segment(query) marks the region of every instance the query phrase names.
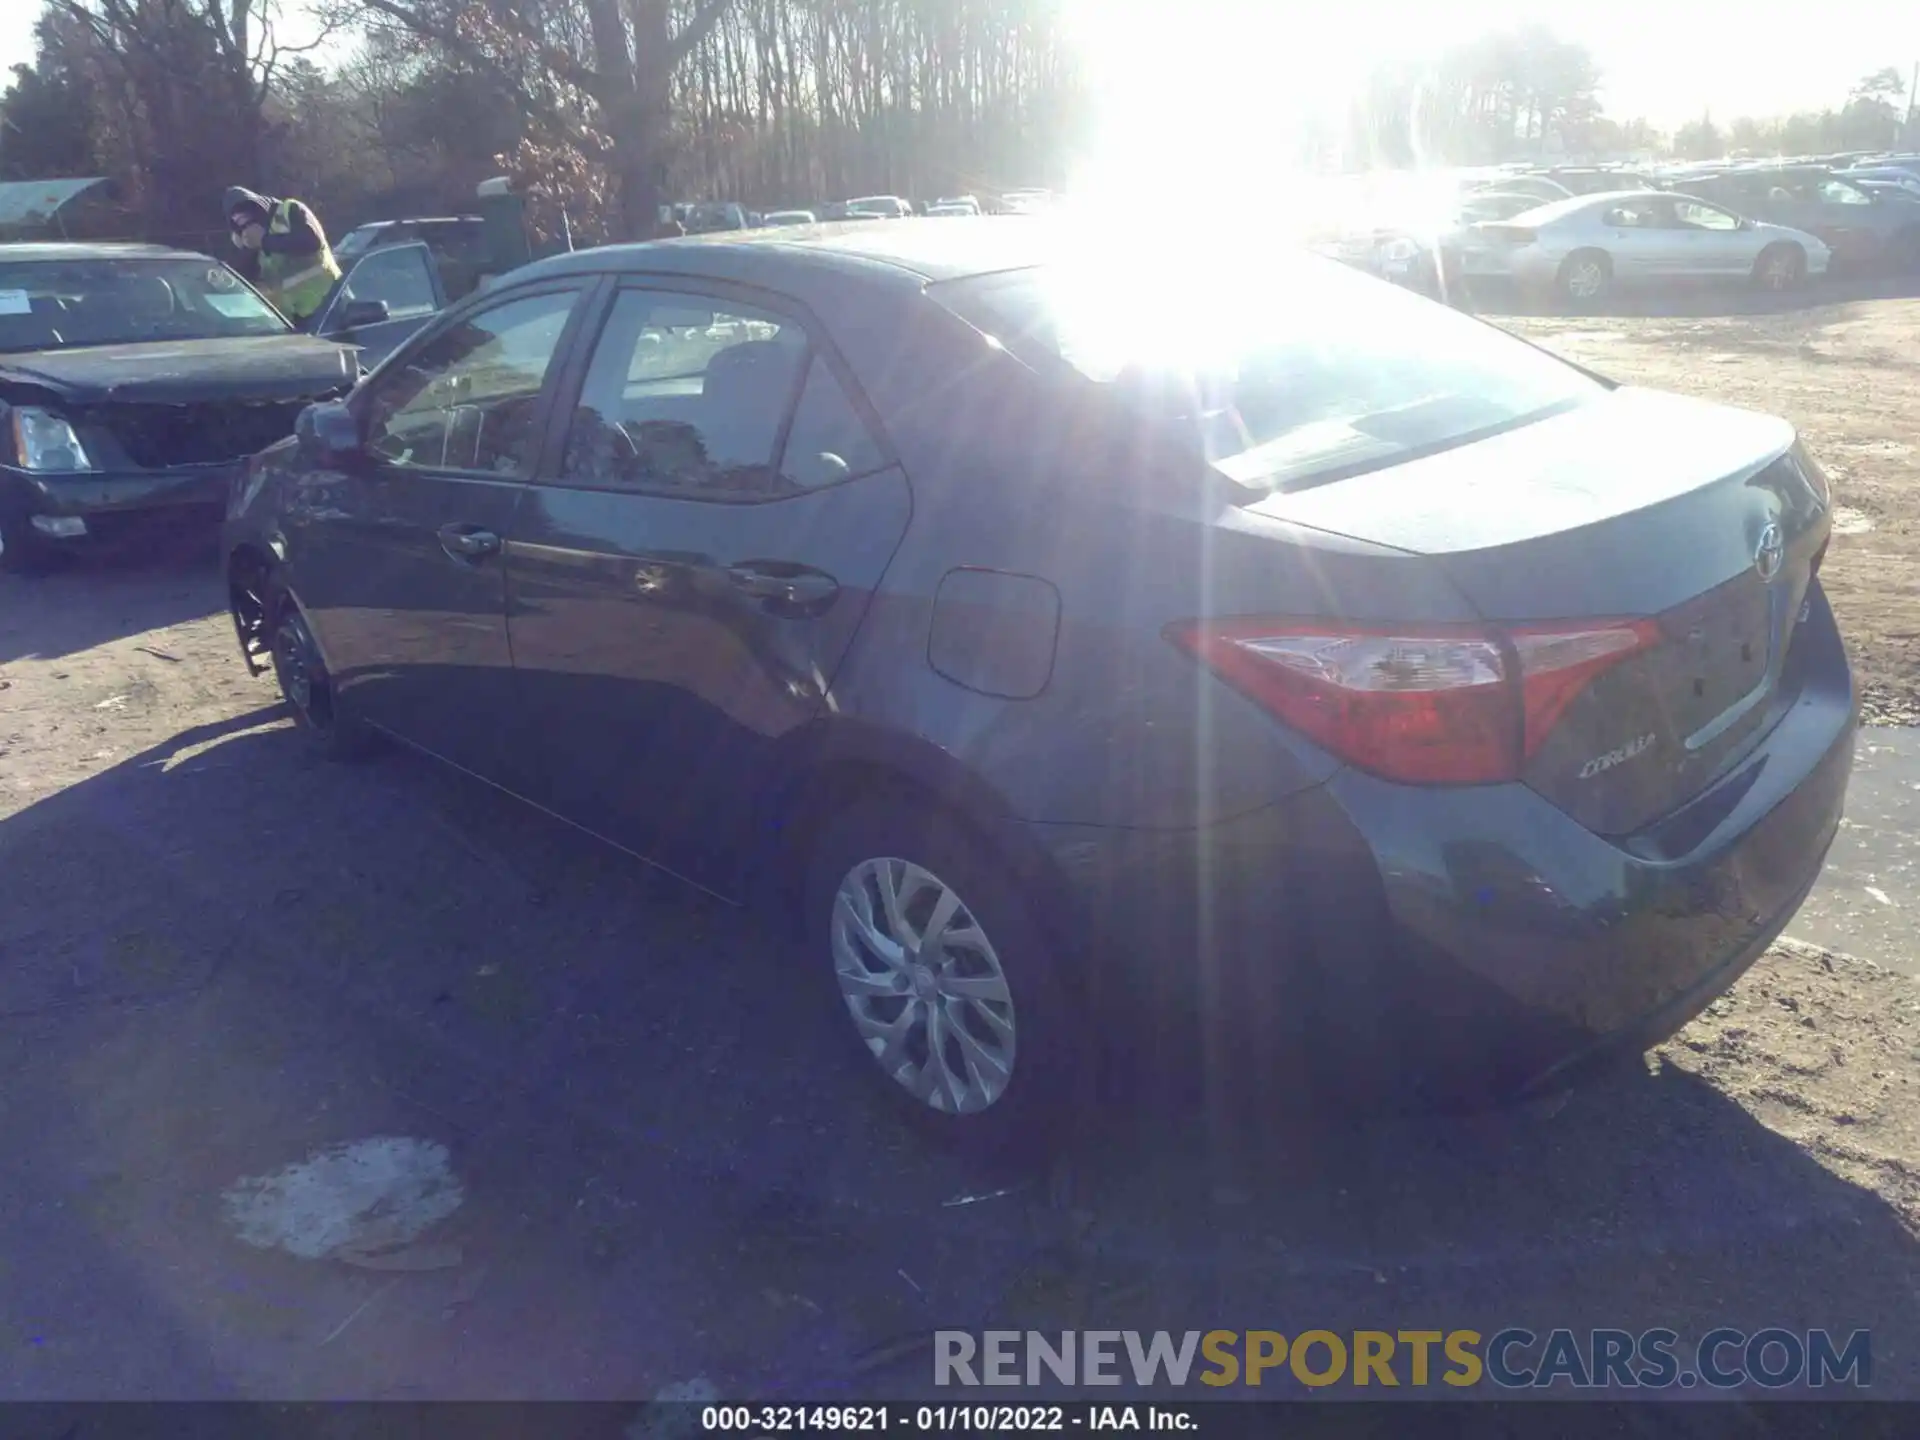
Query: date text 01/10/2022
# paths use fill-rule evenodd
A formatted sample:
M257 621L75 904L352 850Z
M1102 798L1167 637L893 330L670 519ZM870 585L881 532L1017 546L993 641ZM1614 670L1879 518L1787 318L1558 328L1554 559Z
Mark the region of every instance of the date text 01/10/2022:
M783 1405L708 1405L701 1408L701 1430L750 1434L817 1434L894 1431L927 1434L1003 1434L1011 1432L1122 1431L1185 1432L1199 1428L1191 1412L1177 1407L1141 1404L1017 1405L873 1405L827 1406Z

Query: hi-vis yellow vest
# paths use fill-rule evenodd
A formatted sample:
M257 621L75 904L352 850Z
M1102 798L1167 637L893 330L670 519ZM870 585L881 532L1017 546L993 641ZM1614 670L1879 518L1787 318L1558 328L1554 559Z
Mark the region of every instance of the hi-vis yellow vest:
M260 279L268 298L284 313L295 322L305 320L317 310L343 273L323 237L320 252L311 258L262 253L260 257ZM291 202L284 200L275 205L268 227L269 234L285 234L291 230Z

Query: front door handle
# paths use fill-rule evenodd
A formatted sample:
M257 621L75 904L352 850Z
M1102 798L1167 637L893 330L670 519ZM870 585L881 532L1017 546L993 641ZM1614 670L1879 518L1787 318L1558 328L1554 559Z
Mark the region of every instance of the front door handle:
M438 536L443 549L452 557L463 560L478 560L497 555L502 547L501 538L494 532L464 525L450 524L439 529Z
M818 571L770 562L749 562L728 567L727 575L735 587L765 604L771 610L818 614L833 602L839 591L838 583L830 576Z

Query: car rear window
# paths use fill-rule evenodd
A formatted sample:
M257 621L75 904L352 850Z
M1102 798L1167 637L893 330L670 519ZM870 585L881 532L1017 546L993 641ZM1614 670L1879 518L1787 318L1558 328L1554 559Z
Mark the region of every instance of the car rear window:
M1243 486L1264 490L1297 489L1354 475L1464 444L1559 413L1603 393L1604 383L1484 323L1333 262L1289 259L1213 277L1194 267L1171 275L1053 265L933 284L930 295L1036 368L1062 368L1111 390L1132 408L1174 428L1215 467Z

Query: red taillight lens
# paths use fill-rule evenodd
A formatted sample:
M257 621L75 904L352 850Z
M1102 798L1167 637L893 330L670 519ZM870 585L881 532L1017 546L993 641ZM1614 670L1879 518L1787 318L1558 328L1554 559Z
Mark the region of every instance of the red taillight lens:
M1326 621L1236 620L1174 626L1168 635L1227 682L1286 723L1349 763L1388 779L1426 784L1478 784L1513 780L1581 690L1600 672L1659 639L1652 621L1604 622L1507 632L1469 627L1349 626Z
M1508 632L1519 661L1524 711L1524 757L1534 756L1570 705L1596 676L1632 655L1660 643L1658 624L1650 620L1589 623L1576 628L1532 627Z

